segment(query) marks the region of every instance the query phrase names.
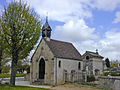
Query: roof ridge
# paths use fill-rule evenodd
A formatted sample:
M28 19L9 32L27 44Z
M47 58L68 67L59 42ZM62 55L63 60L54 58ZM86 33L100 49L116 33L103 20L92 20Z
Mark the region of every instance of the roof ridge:
M61 41L53 39L50 39L50 40L59 42L66 43L73 44L71 42Z
M87 51L85 52L95 53L97 53L92 51Z

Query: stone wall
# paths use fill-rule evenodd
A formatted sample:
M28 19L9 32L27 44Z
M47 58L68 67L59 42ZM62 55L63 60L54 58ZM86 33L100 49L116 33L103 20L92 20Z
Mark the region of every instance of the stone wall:
M92 58L93 62L92 60L93 64L93 73L95 76L95 69L96 69L100 70L99 74L102 75L103 73L103 63L101 59L99 58Z
M96 69L99 70L98 76L99 74L102 75L103 73L103 66L102 59L101 58L93 57L92 57L88 60L87 61L84 57L83 61L84 61L83 65L83 69L85 69L86 70L88 74L92 74L96 75L95 72Z
M30 81L30 72L29 74L25 74L24 77L25 82L26 81Z
M53 74L54 70L53 72L54 68L53 70L54 67L52 58L54 58L54 56L50 50L50 49L44 40L42 38L42 42L41 40L40 44L37 49L32 59L31 66L31 73L30 80L31 78L30 82L31 80L31 84L35 82L39 79L39 63L42 57L45 61L45 70L44 83L47 84L53 84L54 82L53 78L54 80L54 72Z
M71 74L72 71L79 72L83 70L83 62L79 60L75 60L71 59L73 60L69 59L65 59L57 58L57 84L64 84L65 82L65 75L64 71L66 71L66 73ZM80 71L78 68L79 61L81 63L80 67L81 65ZM61 67L59 67L59 61L61 61Z
M103 76L99 77L99 82L100 86L107 88L109 88L113 90L120 90L120 77L118 76Z

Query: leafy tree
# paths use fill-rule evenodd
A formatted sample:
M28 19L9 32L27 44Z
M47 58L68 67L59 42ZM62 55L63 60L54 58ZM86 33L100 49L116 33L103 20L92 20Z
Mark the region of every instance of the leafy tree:
M27 71L27 73L30 73L30 60L29 62L28 58L27 58L23 60L23 69Z
M3 50L4 46L3 41L3 37L1 36L2 34L1 22L0 25L0 75L2 71L2 61L3 51L4 49Z
M29 60L27 59L22 59L24 60L20 60L18 61L17 70L19 73L23 73L25 69L27 72L28 73L30 73L30 69Z
M30 65L26 65L25 70L28 72L26 73L30 73Z
M34 46L39 38L41 31L41 21L38 17L34 11L35 10L30 9L30 8L27 4L20 1L19 2L13 1L15 2L10 3L8 7L4 9L4 13L3 11L2 16L1 25L4 39L7 44L7 48L5 48L9 50L7 50L11 55L12 60L11 65L11 71L10 86L15 86L15 80L17 65L18 60L20 60L28 56L30 52L34 47Z
M110 62L108 58L105 59L105 60L107 68L110 68Z
M19 60L18 63L17 67L17 71L20 73L23 73L23 68L24 70L22 60Z
M2 73L9 73L10 67L10 65L4 65L2 68Z
M114 67L118 67L118 63L116 63L115 62Z

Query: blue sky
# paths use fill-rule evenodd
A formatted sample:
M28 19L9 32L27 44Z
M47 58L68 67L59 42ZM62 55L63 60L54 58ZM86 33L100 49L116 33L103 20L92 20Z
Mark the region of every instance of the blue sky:
M120 60L120 14L120 0L23 0L21 1L27 2L30 6L31 8L35 8L34 9L39 16L43 19L43 25L45 22L46 13L48 12L48 15L49 23L52 29L52 36L51 38L63 41L67 41L73 43L74 45L79 51L82 55L86 50L89 51L96 51L94 50L98 49L99 53L105 57L106 59L107 57L110 58L112 60ZM0 11L4 11L3 10L4 6L7 7L8 3L9 3L13 0L0 0Z

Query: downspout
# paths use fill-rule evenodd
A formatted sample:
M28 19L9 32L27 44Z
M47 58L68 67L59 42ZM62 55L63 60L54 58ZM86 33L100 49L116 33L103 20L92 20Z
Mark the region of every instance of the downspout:
M54 86L58 85L57 84L57 58L55 56L54 61Z

